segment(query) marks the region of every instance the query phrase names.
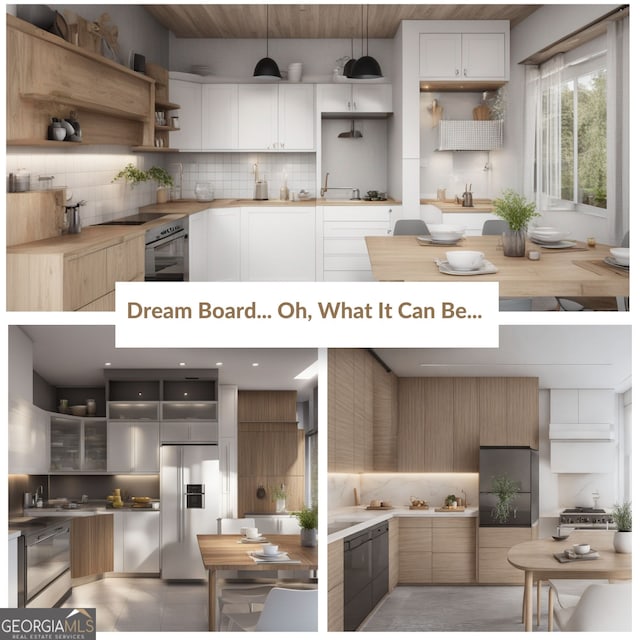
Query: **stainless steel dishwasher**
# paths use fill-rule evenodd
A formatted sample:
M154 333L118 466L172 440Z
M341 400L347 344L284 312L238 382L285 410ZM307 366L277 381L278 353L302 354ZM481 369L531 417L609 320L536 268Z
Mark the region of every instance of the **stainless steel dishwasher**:
M388 592L388 524L386 522L345 538L344 545L344 631L355 631L377 603Z

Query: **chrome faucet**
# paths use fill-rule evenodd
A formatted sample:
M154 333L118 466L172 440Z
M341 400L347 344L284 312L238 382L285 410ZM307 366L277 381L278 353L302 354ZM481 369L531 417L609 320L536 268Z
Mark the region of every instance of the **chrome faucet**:
M320 190L320 196L323 197L330 190L340 190L344 191L350 189L352 194L350 200L361 200L359 188L351 187L328 187L328 181L329 171L325 175L324 185Z

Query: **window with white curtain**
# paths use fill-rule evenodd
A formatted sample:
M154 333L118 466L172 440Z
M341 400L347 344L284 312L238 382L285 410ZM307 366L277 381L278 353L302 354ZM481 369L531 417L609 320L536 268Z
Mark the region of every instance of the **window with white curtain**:
M609 218L612 236L622 236L628 229L628 80L628 19L608 24L607 33L568 52L556 56L536 67L526 67L525 130L524 134L525 150L524 194L536 202L540 210L567 210Z

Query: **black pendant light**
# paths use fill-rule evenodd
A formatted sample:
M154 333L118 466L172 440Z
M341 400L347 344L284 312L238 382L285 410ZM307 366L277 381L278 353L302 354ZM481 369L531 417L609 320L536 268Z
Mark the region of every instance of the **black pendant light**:
M368 55L368 4L367 6L366 31L367 29L366 40L367 44L366 51L366 55L364 55L355 62L351 71L351 77L355 79L371 79L383 77L379 63L372 57ZM364 13L364 4L362 7L362 13ZM362 22L364 25L364 17Z
M356 61L353 56L353 37L351 40L351 58L345 63L343 71L343 75L349 78L352 78L353 68Z
M255 67L253 75L255 77L269 77L280 78L282 77L277 63L273 59L269 57L268 47L269 39L269 6L267 3L266 8L266 57L259 60Z

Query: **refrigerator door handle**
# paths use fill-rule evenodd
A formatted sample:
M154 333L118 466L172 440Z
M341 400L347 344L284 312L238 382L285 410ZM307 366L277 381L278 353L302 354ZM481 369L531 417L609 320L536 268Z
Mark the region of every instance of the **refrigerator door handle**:
M184 485L184 452L182 447L180 447L179 454L179 459L178 490L178 494L180 497L178 501L178 542L182 542L184 538L184 512L185 508L184 499L184 495L182 489Z

